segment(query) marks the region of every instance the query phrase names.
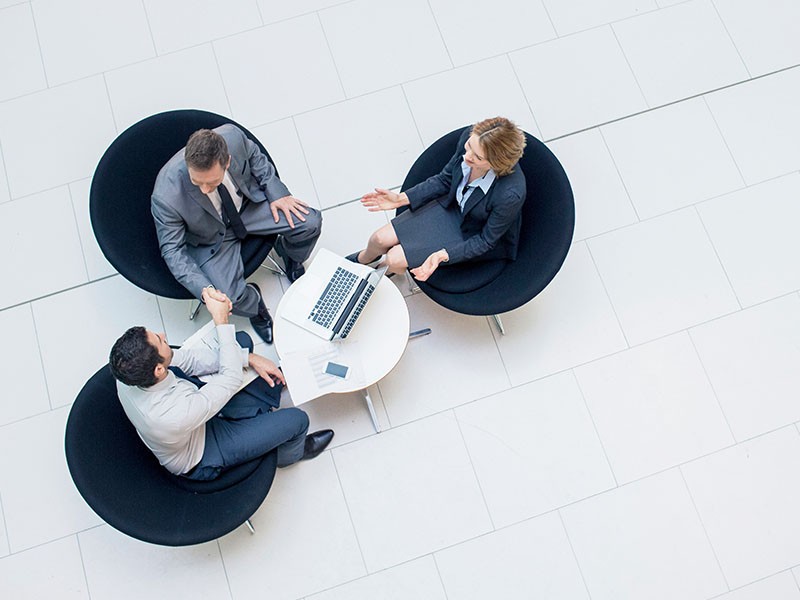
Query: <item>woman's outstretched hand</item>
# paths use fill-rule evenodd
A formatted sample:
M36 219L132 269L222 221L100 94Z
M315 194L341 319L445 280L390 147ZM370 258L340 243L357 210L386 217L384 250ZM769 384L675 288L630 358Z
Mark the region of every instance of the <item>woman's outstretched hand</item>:
M375 188L375 191L365 194L361 199L361 203L371 212L383 211L388 210L393 210L399 207L407 205L410 203L405 193L399 193L380 188Z
M442 262L446 262L450 259L446 250L442 249L431 254L420 266L410 270L411 274L419 281L426 281L434 272Z

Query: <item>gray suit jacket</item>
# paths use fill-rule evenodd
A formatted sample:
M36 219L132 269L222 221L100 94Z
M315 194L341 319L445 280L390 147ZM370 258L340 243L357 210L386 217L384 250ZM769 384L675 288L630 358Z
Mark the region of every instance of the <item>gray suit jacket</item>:
M208 198L199 188L191 183L184 157L184 149L180 149L166 164L158 174L153 192L151 206L162 255L175 278L194 295L199 298L204 287L212 283L200 268L217 254L225 236L225 225ZM226 140L231 158L228 173L237 187L249 201L257 203L269 202L291 194L277 176L273 166L255 143L246 137L243 131L230 123L214 129Z

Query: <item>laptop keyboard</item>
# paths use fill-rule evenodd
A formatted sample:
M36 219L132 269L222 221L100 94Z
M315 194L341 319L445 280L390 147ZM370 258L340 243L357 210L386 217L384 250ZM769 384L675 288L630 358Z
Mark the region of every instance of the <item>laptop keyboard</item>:
M359 316L368 300L376 288L370 284L364 292L360 301L353 311L351 316L346 325L342 330L340 336L342 339L346 338Z
M323 292L308 317L312 321L324 327L330 327L331 323L358 279L357 275L338 266L328 285ZM361 304L358 306L358 313L363 307L363 299Z

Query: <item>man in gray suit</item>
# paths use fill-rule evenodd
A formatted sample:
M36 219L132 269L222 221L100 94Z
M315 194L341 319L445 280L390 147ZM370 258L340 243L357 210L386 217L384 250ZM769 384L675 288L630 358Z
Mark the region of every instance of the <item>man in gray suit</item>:
M303 263L309 256L321 232L321 214L293 196L277 176L273 166L255 143L233 124L227 124L212 130L199 130L190 137L185 148L175 154L159 172L154 188L151 207L162 255L176 279L198 299L202 299L202 290L209 285L220 290L233 300L233 312L250 318L254 331L268 343L272 343L272 320L257 285L245 283L239 242L246 236L280 234L275 249L284 261L288 278L293 281L304 273Z

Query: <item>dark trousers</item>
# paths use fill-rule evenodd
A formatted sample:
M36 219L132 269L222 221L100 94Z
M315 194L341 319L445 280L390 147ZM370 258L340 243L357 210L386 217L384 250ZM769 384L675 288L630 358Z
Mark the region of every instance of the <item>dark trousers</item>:
M279 382L272 388L260 376L233 396L218 414L206 423L204 454L199 463L184 476L196 480L212 480L226 469L249 461L265 454L276 448L278 453L277 462L279 467L288 466L302 458L309 421L305 412L296 408L277 409L280 402L280 394L283 387ZM252 341L248 335L240 332L236 334L240 345L252 349Z

